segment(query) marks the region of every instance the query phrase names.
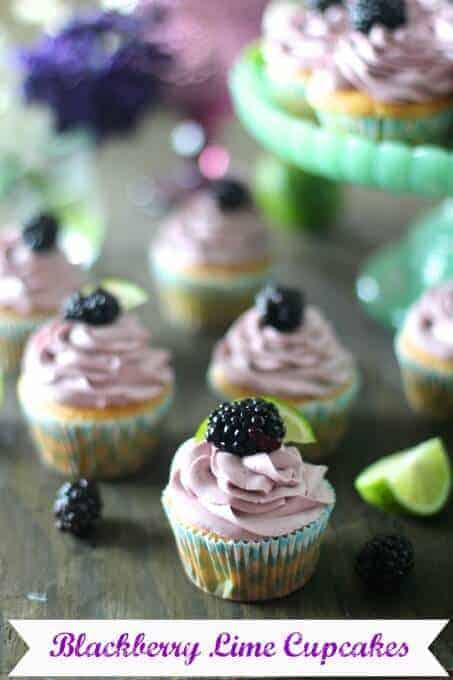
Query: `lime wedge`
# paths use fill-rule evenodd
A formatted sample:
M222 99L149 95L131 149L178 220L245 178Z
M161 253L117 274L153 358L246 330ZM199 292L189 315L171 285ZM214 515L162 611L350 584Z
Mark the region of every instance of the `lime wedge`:
M365 469L355 480L355 487L360 496L367 502L388 511L403 510L415 515L428 516L436 514L445 506L451 492L451 467L449 458L441 439L435 438L410 449L384 458Z
M267 401L273 403L277 408L285 424L286 430L285 442L296 444L310 444L316 441L313 431L309 423L303 415L295 408L283 401L270 397L262 397ZM205 439L208 425L209 418L206 418L200 425L197 430L195 436L195 441L198 443Z
M117 298L124 310L128 311L138 307L146 303L148 299L148 295L146 291L137 285L127 280L113 279L105 279L100 282L102 287Z

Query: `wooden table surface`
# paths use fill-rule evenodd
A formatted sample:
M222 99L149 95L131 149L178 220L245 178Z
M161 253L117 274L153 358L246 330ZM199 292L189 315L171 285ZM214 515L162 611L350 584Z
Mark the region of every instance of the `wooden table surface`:
M143 315L153 330L155 341L173 349L178 382L176 401L162 445L145 474L134 480L102 485L106 516L95 539L84 544L56 531L50 506L61 481L39 465L16 403L13 379L8 382L6 403L0 414L0 677L5 677L25 648L6 622L11 618L409 618L449 617L453 614L452 564L453 560L453 504L432 521L389 516L362 503L351 485L356 474L375 458L407 447L434 435L442 435L453 454L453 428L433 426L410 413L403 396L390 333L367 319L354 298L354 281L359 264L375 245L401 232L406 218L416 212L420 204L412 199L397 199L361 190L347 190L345 210L330 238L282 237L278 239L281 278L305 289L308 299L322 307L360 363L365 383L349 434L331 462L329 476L337 491L338 501L316 576L304 590L280 601L257 605L237 604L221 601L198 592L185 578L159 501L173 452L216 403L206 388L204 377L213 339L175 333L161 321L152 299ZM98 272L131 277L150 287L144 250L154 228L151 219L131 204L129 187L139 178L171 163L166 147L169 120L158 120L145 127L132 142L110 145L99 153L99 168L110 228L104 255L97 267ZM364 542L378 532L405 532L414 542L417 557L415 575L399 595L392 598L371 597L363 591L354 574L354 557ZM227 135L240 165L248 164L257 150L234 124ZM447 668L453 669L453 626L448 628L433 648Z

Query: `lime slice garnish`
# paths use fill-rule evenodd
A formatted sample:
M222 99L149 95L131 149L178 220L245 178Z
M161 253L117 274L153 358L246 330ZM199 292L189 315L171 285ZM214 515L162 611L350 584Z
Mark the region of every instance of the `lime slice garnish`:
M102 280L101 285L104 289L116 297L124 310L129 311L142 305L148 301L148 293L139 286L129 281L111 278Z
M436 514L445 506L451 492L451 466L449 458L441 439L435 438L405 451L385 457L367 468L355 480L355 488L365 501L386 510L404 510L415 515L428 516Z
M277 408L284 422L286 429L285 443L302 444L310 444L316 441L312 428L307 420L296 408L285 402L271 397L261 397L266 401L273 403ZM209 420L209 416L201 423L196 432L194 440L198 443L205 439Z

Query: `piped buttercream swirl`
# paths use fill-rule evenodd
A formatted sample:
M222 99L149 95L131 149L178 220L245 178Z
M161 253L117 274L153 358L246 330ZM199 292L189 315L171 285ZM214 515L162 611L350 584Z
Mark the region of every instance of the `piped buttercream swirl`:
M24 358L22 376L30 382L43 399L69 406L87 408L102 408L140 403L157 398L172 386L173 378L169 352L149 347L149 334L134 315L124 313L114 323L103 326L93 326L83 323L57 319L43 326L29 341Z
M13 229L5 229L0 234L0 307L7 309L24 316L34 315L41 316L51 315L57 312L62 302L67 296L81 285L83 276L80 269L69 262L63 252L56 248L43 252L34 252L23 242L20 231Z
M257 310L253 308L239 318L215 348L211 368L213 372L219 371L227 382L242 387L255 394L267 394L301 400L326 398L354 381L355 365L352 357L339 342L331 326L315 307L308 307L305 311L304 321L294 332L283 333L270 326L263 325Z
M249 540L281 536L303 528L319 518L324 509L335 502L335 495L329 484L325 481L326 467L307 464L302 459L297 448L285 445L270 454L263 453L243 458L219 450L212 444L206 441L199 443L192 439L181 446L174 457L170 480L166 492L174 512L188 523L234 540Z
M268 259L270 252L269 236L266 227L261 223L255 211L249 208L227 212L222 211L213 195L207 190L202 190L192 197L163 223L152 249L153 256L161 262L168 262L173 268L177 263L182 266L213 265L228 266L240 263L253 263Z
M410 310L403 328L404 336L417 348L443 361L453 361L453 279L427 291Z

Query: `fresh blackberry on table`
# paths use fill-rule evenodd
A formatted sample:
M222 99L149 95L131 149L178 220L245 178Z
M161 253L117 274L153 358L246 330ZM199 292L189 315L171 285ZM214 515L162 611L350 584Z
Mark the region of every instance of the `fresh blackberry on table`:
M211 190L221 210L225 212L231 212L248 207L252 201L250 193L246 185L238 180L225 178L226 179L217 180L211 183Z
M343 5L343 0L305 0L304 5L310 10L321 12L325 12L329 7Z
M22 238L26 245L34 252L45 252L53 249L56 244L59 228L59 222L52 214L42 213L28 222L25 226L22 232Z
M397 28L406 24L407 18L406 5L405 0L351 0L348 6L351 24L357 30L364 33L369 33L373 26L378 24L392 30Z
M414 550L411 542L406 537L397 535L384 535L375 537L365 545L357 557L356 564L356 572L365 585L372 591L384 593L389 593L397 591L414 567Z
M71 533L80 538L86 537L91 533L95 526L96 522L100 519L102 510L102 503L99 491L97 485L93 482L83 479L73 482L68 482L63 485L58 492L54 505L54 513L56 520L56 526L59 530Z
M242 457L249 456L259 453L271 453L280 447L287 431L277 408L274 404L258 398L248 398L240 401L223 403L211 413L208 422L206 439L219 449Z
M63 318L67 320L79 321L94 325L106 325L114 322L121 313L121 308L117 298L102 288L98 288L90 294L85 296L78 292L70 296L64 304L63 309Z
M296 289L289 288L273 284L269 284L256 296L256 307L258 311L263 325L271 326L282 332L291 332L297 329L303 321L304 315L304 298L301 292Z

